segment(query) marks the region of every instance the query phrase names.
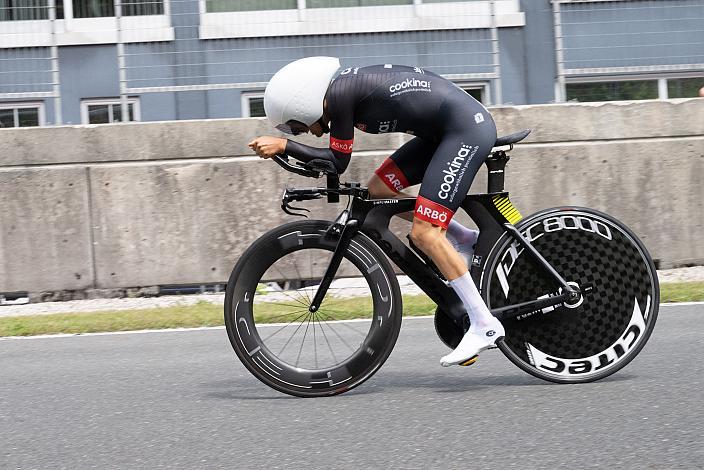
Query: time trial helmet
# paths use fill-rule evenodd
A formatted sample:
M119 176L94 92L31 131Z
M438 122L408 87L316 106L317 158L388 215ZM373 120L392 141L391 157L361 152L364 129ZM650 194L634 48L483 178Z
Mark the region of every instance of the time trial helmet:
M267 118L280 131L293 134L289 121L295 121L309 127L323 116L323 103L329 85L340 66L339 58L322 57L310 57L297 60L286 65L273 76L266 87L264 95L264 106Z

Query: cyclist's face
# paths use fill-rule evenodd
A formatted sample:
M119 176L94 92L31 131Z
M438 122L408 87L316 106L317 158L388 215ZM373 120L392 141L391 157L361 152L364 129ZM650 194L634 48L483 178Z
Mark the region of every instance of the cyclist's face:
M319 122L316 122L309 127L309 131L314 135L317 137L322 137L324 133L324 131L321 126Z
M300 122L294 120L290 120L283 124L277 126L277 129L285 133L296 135L307 133L309 130L308 126Z
M310 126L306 126L306 125L300 122L294 120L290 120L284 124L276 127L283 132L294 135L298 135L307 133L311 133L317 137L321 137L325 132L325 131L318 121Z

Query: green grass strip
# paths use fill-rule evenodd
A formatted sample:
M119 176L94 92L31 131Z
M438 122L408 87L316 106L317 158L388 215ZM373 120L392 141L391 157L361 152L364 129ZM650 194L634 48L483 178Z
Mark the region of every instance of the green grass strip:
M685 302L704 301L704 282L699 281L699 282L664 283L660 285L661 297L661 302Z
M194 305L119 311L110 311L83 313L68 313L11 317L0 317L0 336L27 336L64 333L69 334L101 332L130 331L136 330L220 326L224 325L222 305L200 302ZM341 300L327 301L321 307L321 312L330 319L339 320L370 317L371 300L355 298ZM256 322L265 323L289 322L305 312L301 309L296 309L276 303L257 304ZM426 295L404 296L404 313L408 316L431 315L435 310L435 306Z
M0 317L0 336L26 336L63 333L74 334L81 333L127 331L151 329L186 328L223 325L223 311L222 306L205 302L200 302L194 305L122 311L111 311L84 313L72 313L11 317ZM371 309L371 300L363 298L327 300L321 307L321 315L327 315L330 320L343 320L355 318L369 318ZM704 301L704 282L685 282L661 284L661 302ZM289 322L306 311L302 308L294 307L295 301L290 302L257 304L256 322L265 323ZM404 316L419 316L434 314L435 304L425 295L403 296Z

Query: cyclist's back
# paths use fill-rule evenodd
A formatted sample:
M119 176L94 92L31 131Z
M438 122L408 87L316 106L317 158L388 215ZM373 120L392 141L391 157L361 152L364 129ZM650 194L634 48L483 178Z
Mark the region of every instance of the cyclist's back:
M348 132L353 125L364 132L376 134L392 132L402 132L412 134L431 141L437 141L442 135L449 116L443 112L443 107L449 108L454 104L465 106L472 105L472 99L452 82L431 72L415 67L392 65L377 65L365 67L343 69L333 80L327 94L333 130L341 132L341 136L330 134L337 138L350 137Z

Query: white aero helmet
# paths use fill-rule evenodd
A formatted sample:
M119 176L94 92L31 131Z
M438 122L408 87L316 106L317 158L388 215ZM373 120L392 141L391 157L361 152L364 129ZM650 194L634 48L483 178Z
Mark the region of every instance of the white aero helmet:
M271 79L266 88L264 96L264 106L266 115L275 128L283 132L293 134L291 128L287 123L292 120L310 126L321 118L323 114L323 101L329 85L336 72L340 67L339 59L331 57L308 57L291 62L278 71Z

